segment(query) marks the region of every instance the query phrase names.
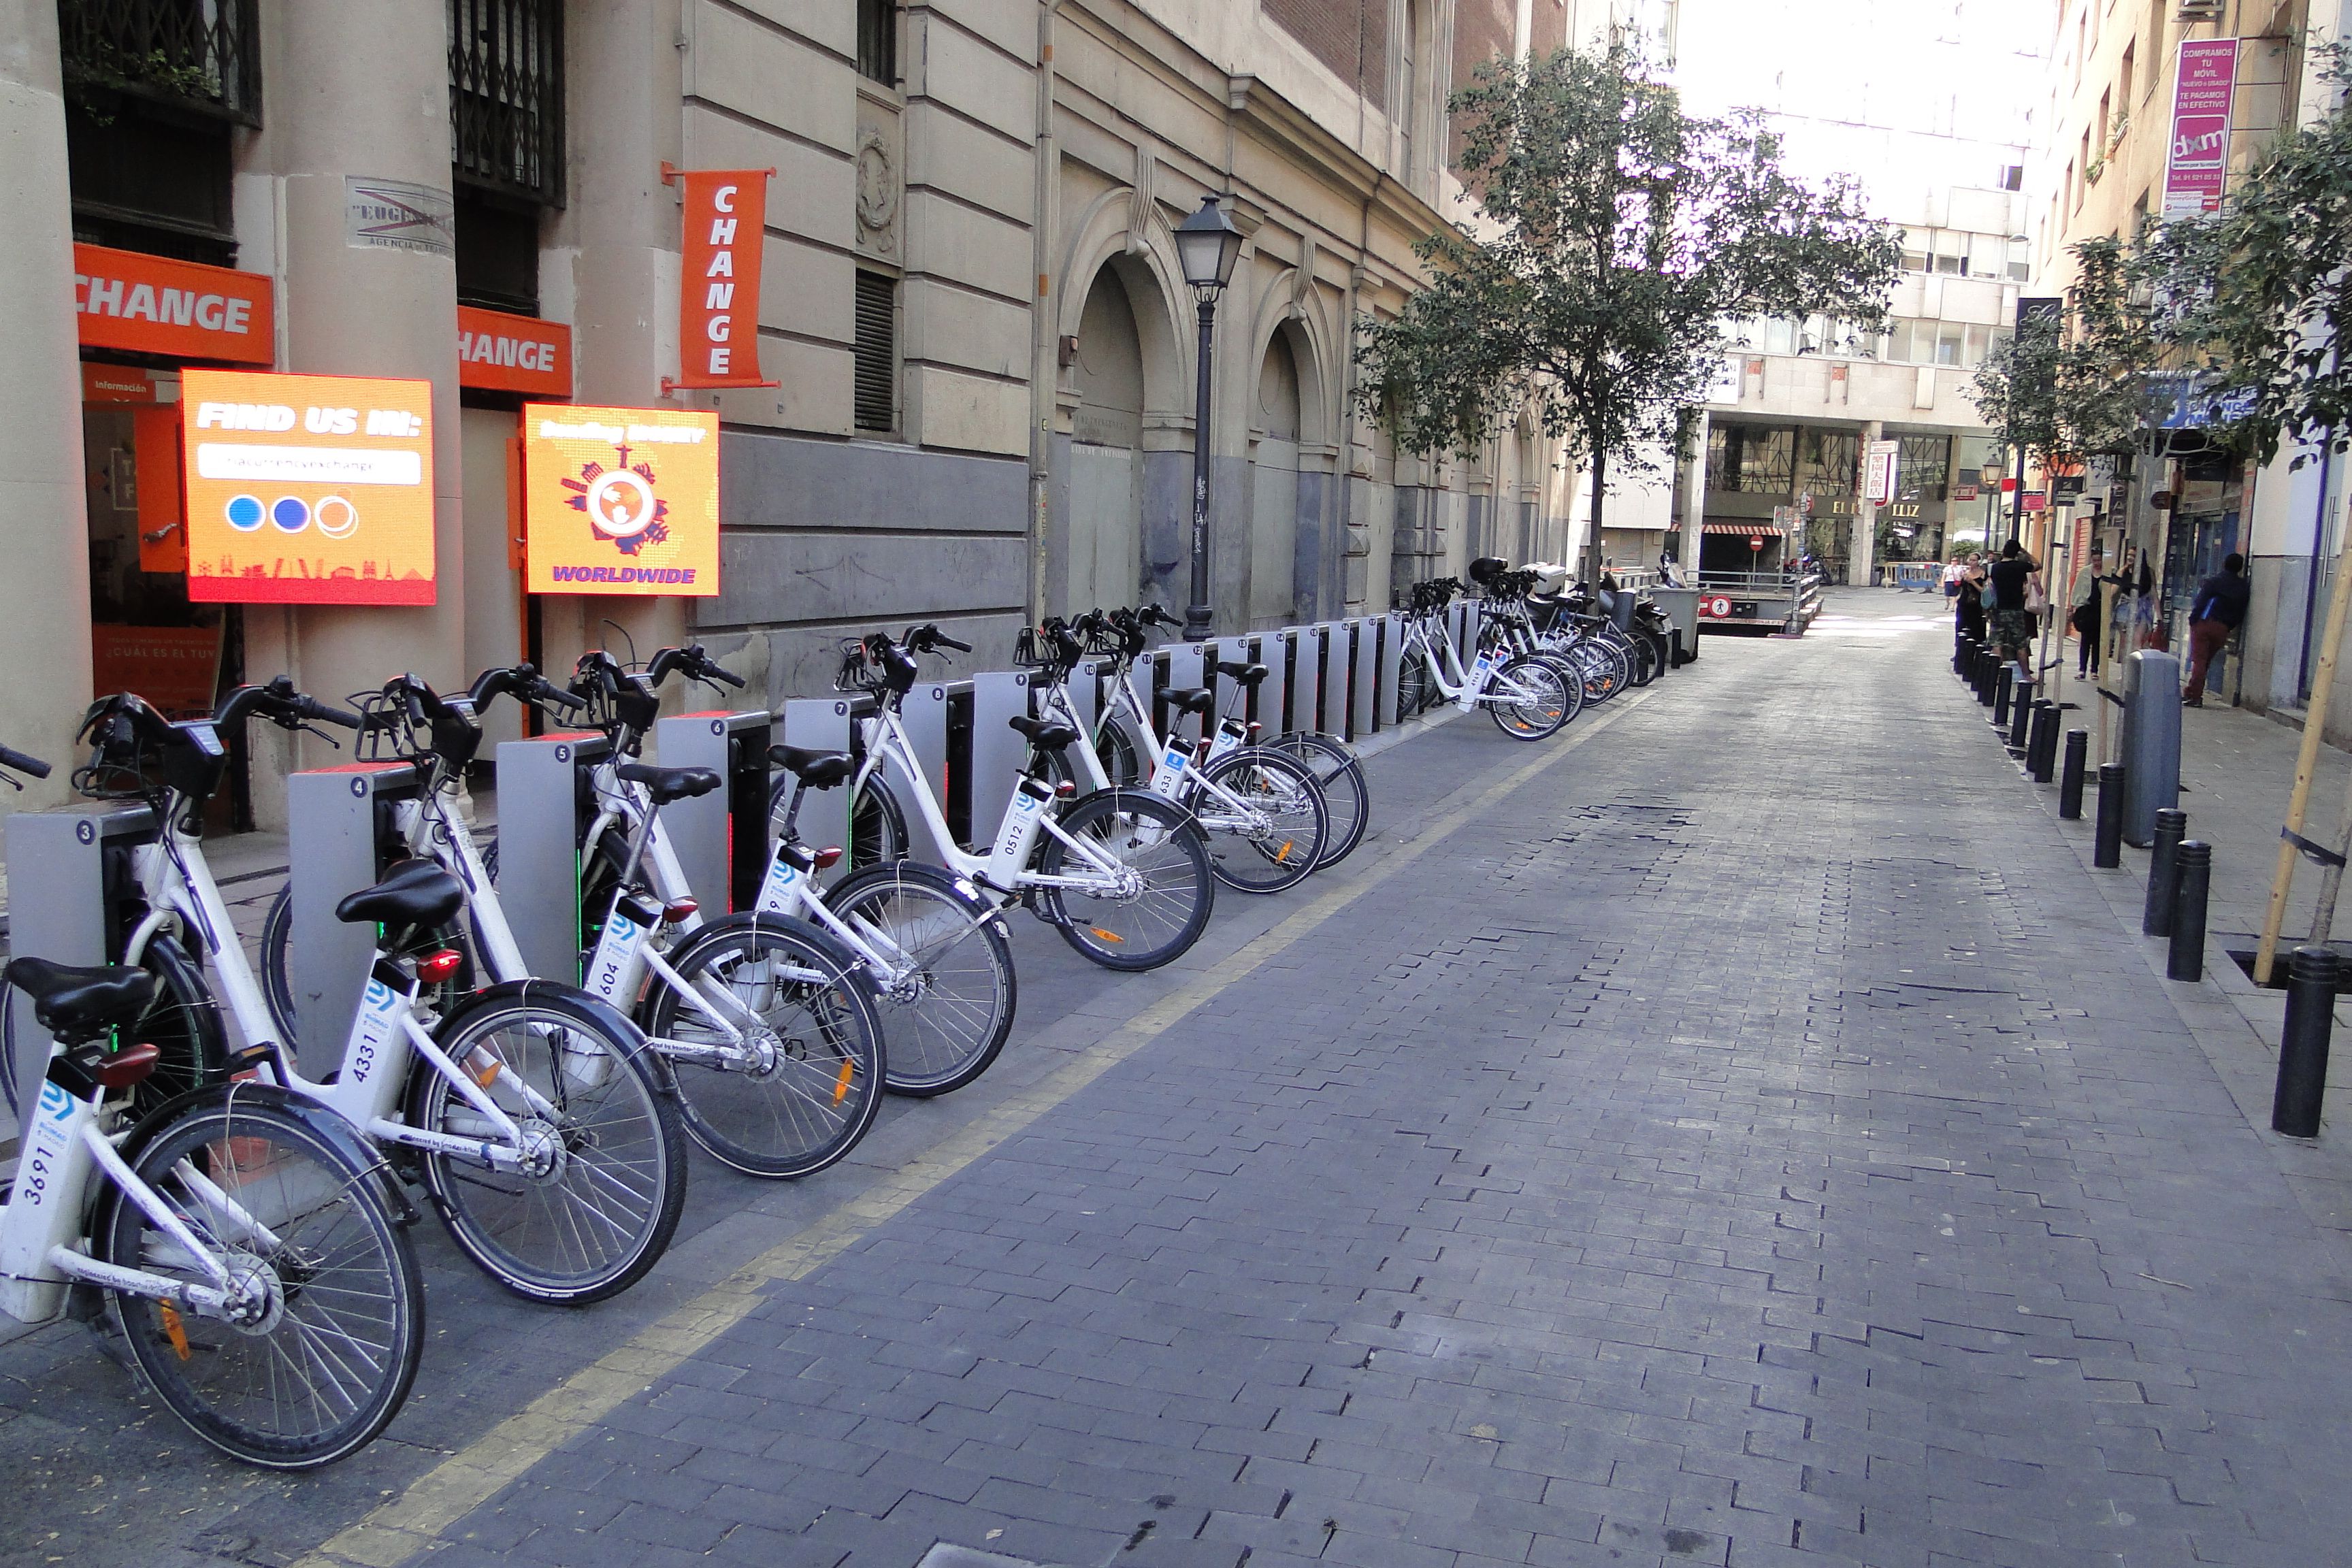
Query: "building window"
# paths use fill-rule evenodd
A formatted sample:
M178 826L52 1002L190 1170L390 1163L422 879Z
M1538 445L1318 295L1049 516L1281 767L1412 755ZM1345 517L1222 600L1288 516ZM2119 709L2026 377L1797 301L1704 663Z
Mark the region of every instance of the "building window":
M535 205L562 206L564 195L564 83L561 0L448 0L449 75L454 176L457 184Z
M887 274L860 269L856 274L854 368L854 426L861 431L887 432L896 427L896 379L897 359L896 321L897 280Z
M1709 428L1707 489L1752 494L1787 495L1793 493L1795 431L1792 427L1716 424Z
M2127 123L2135 101L2134 94L2137 39L2126 44L2121 58L2117 95L2123 117Z
M141 100L251 126L259 124L259 67L252 0L59 0L61 75L68 99L100 112L122 100Z
M898 81L898 7L894 0L857 0L857 67L860 76L893 87Z
M2003 165L2000 184L2001 190L2013 193L2021 191L2024 169L2022 164Z

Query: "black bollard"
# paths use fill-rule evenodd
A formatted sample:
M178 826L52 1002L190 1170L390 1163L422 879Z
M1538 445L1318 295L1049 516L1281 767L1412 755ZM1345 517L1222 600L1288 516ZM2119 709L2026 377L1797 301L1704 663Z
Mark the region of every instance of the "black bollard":
M2194 982L2202 979L2212 847L2204 841L2186 840L2179 846L2176 861L2176 889L2169 937L2167 973L2171 980Z
M1995 702L2000 664L1997 655L1990 648L1980 648L1977 656L1976 688L1980 705L1992 706Z
M2052 783L2055 761L2055 746L2059 720L2056 703L2051 700L2042 699L2035 700L2032 731L2029 740L2028 765L2033 781L2039 784Z
M2006 727L2009 723L2015 685L2013 668L2004 662L1998 665L1995 674L1992 723L1997 729Z
M2154 936L2168 936L2172 930L2177 881L2178 847L2184 839L2187 814L2181 810L2168 808L2157 811L2143 916L2143 934Z
M2007 744L2011 752L2022 755L2029 735L2034 703L2034 684L2028 680L2017 682L2012 692L2010 732Z
M2318 1135L2325 1090L2339 963L2332 949L2307 946L2295 949L2291 958L2284 1027L2274 1096L2273 1130L2290 1136L2311 1138Z
M2064 732L2064 763L2061 776L2060 817L2064 820L2079 820L2082 816L2089 735L2087 730L2075 729Z
M2117 868L2120 865L2126 769L2121 763L2102 763L2098 771L2098 787L2094 868Z

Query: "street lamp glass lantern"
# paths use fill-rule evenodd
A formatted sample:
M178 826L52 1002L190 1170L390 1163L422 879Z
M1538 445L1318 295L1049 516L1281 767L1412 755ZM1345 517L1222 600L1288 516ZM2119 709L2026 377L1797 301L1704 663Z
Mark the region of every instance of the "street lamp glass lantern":
M1999 460L1988 460L1980 467L1980 481L1987 487L1997 487L2005 476L2005 463Z
M1174 230L1175 243L1185 279L1198 298L1212 300L1230 283L1244 237L1212 195L1203 198L1202 206Z

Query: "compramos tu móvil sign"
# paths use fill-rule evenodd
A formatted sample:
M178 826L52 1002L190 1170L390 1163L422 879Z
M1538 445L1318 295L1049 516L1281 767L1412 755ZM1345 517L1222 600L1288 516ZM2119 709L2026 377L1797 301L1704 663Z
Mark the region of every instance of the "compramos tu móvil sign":
M685 410L530 404L523 411L527 590L533 593L708 596L719 594L719 426L717 414Z

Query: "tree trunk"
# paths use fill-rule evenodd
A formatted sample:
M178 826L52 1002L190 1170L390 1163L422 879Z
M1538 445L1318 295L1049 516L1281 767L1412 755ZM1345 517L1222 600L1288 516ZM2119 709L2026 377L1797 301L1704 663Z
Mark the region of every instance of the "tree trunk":
M1598 589L1603 572L1603 555L1601 538L1605 485L1605 449L1596 441L1593 445L1589 533L1586 551L1585 582Z

